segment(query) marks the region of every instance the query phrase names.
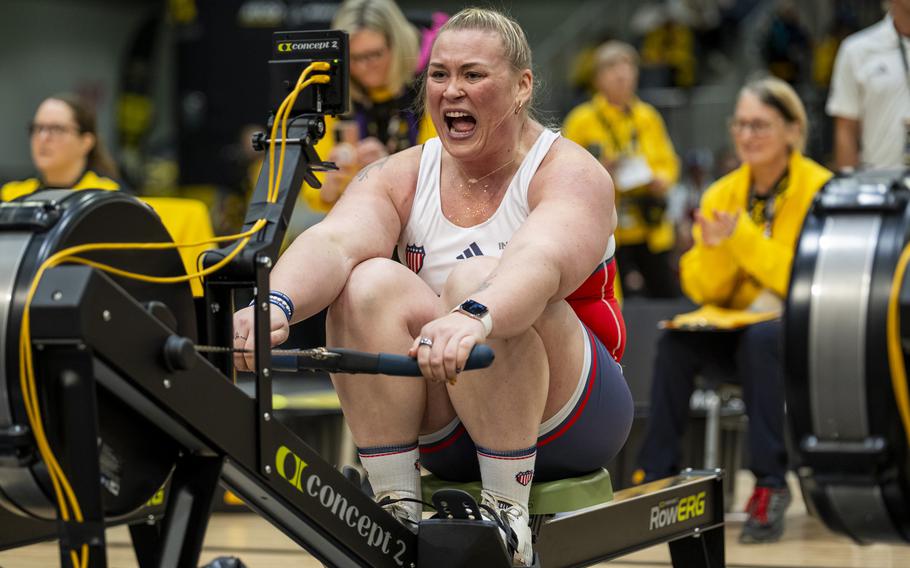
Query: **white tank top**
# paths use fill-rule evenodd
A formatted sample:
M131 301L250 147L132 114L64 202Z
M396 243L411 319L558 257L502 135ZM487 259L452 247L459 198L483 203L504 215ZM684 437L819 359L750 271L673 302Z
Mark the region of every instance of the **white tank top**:
M555 140L560 137L557 133L544 129L528 152L511 181L498 208L488 220L471 227L460 227L448 220L442 212L440 196L440 172L442 145L438 138L428 139L424 145L420 162L416 190L408 222L401 234L397 247L399 259L426 282L439 295L449 274L458 262L479 255L484 255L499 258L512 236L529 217L528 191L531 180ZM604 260L612 257L616 243L611 235Z

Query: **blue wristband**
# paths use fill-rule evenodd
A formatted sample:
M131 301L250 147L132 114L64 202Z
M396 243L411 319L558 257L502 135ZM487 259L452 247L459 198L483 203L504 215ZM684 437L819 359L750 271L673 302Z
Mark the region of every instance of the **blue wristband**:
M281 308L287 317L289 323L295 310L294 305L290 297L280 291L272 290L269 295L269 302Z
M285 294L279 291L270 291L268 299L269 303L280 308L285 315L289 323L290 323L292 317L295 310L292 300ZM250 302L250 307L255 303L255 299Z

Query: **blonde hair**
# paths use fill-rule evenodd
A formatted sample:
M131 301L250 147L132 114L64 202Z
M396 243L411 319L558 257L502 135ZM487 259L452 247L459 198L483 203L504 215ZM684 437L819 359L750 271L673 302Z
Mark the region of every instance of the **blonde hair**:
M419 53L419 37L416 28L408 22L394 0L346 0L339 8L333 19L332 27L352 34L365 29L382 34L385 38L391 53L391 61L388 74L386 88L393 93L398 93L414 79ZM367 95L354 79L350 85L352 97L357 100L367 100Z
M744 93L748 92L754 95L764 104L776 110L788 124L795 124L799 130L799 138L795 149L802 153L805 149L809 126L806 112L803 103L793 88L786 82L774 77L766 77L751 81L744 86L740 92L740 97Z
M519 72L532 69L532 54L524 31L514 19L506 15L491 9L477 8L467 8L460 11L450 18L440 29L439 35L446 31L465 30L475 30L493 32L499 36L503 45L505 58L509 61L514 70Z
M635 48L629 44L618 40L610 40L598 47L595 53L595 66L598 71L602 69L623 61L637 67L639 63L639 55Z
M525 70L532 70L532 53L525 34L520 25L512 18L504 14L491 9L479 8L467 8L460 11L450 18L440 29L436 39L445 31L472 30L491 32L499 36L503 46L504 56L509 62L515 72L521 72ZM424 73L415 107L418 113L422 115L425 111L426 87L426 80ZM525 111L529 117L535 120L539 120L533 102L533 84L531 94L524 106Z

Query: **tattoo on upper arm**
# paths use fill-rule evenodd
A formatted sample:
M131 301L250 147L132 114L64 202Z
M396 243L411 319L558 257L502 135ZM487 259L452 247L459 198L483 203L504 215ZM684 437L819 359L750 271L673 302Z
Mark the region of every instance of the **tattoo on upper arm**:
M382 169L382 168L388 160L390 158L387 156L368 165L361 170L357 175L357 181L360 182L368 179L370 171L374 169Z

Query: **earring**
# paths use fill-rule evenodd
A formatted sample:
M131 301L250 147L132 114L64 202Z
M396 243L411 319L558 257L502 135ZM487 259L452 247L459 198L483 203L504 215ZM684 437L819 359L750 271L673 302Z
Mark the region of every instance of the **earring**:
M515 111L516 116L521 111L523 104L523 102L519 101Z

